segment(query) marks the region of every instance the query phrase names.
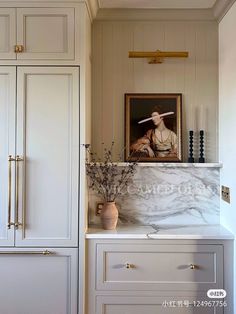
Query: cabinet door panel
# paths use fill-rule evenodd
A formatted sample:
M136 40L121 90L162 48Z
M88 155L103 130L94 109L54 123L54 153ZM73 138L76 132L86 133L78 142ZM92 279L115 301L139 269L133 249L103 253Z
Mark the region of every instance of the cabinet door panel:
M96 314L119 314L123 313L128 314L142 314L146 313L151 314L209 314L223 314L223 307L194 307L192 301L198 300L197 296L195 297L155 297L147 297L137 296L133 297L123 296L97 296L97 307ZM180 302L179 308L177 305L178 300ZM171 307L171 303L166 302L173 302ZM169 305L162 305L167 304Z
M78 252L76 248L73 249L48 249L54 254L48 255L40 254L39 249L0 249L0 276L1 280L0 301L0 313L9 314L77 314L77 285L76 281L77 277L77 256ZM38 251L39 254L34 254Z
M0 59L15 59L16 55L14 51L14 46L16 43L16 18L15 9L5 8L0 8L0 55Z
M97 244L98 261L97 266L97 289L114 290L126 289L141 290L178 290L197 290L218 289L223 286L223 247L219 245L152 245L148 244L144 245L118 244L114 245L108 244ZM132 265L130 268L126 269L126 263Z
M47 59L74 60L74 32L75 34L74 25L74 8L22 8L17 10L17 43L24 46L24 51L16 56L19 59Z
M23 224L16 234L16 245L51 246L77 246L78 229L78 195L79 131L79 101L78 97L79 75L78 68L23 67L18 70L18 76L17 143L17 153L24 157L24 162L19 164L19 221Z
M14 163L12 166L12 186L11 191L9 195L9 183L8 160L8 155L12 154L14 157L15 151L15 95L16 75L16 71L15 67L0 67L0 245L3 246L4 245L9 246L14 245L14 228L12 225L10 230L7 228L9 211L11 211L11 215L10 220L12 223L14 220L14 175L13 177L14 169ZM9 196L11 197L11 208L9 208L10 204L9 203L10 201Z

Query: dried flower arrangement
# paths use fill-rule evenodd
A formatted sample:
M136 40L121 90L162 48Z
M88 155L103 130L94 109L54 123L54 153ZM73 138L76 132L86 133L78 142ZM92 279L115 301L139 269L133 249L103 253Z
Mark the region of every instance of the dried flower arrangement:
M103 149L103 160L97 157L97 154L91 151L91 147L90 144L85 144L86 154L86 172L89 179L89 188L95 191L100 195L104 202L114 202L118 196L122 193L124 189L128 184L130 180L134 174L136 170L138 160L130 162L128 161L124 167L121 167L118 163L122 161L120 154L119 158L119 162L112 162L113 154L114 142L113 142L108 150L105 146Z

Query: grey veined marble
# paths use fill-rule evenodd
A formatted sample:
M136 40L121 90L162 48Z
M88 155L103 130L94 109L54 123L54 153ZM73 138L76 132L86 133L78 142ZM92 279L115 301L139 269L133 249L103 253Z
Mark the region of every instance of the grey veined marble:
M126 188L122 195L116 201L119 208L119 215L120 223L157 224L220 224L219 195L219 168L183 168L155 167L149 166L145 167L138 167L137 171L132 181ZM89 219L91 224L99 224L100 220L95 214L96 203L101 201L94 191L90 191L89 196Z

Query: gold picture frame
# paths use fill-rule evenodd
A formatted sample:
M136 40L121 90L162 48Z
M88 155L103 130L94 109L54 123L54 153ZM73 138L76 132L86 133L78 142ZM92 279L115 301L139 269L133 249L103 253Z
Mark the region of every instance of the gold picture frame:
M146 93L127 93L125 96L125 160L128 161L137 160L137 156L140 162L182 162L182 94L168 93L169 94L157 93L148 94Z

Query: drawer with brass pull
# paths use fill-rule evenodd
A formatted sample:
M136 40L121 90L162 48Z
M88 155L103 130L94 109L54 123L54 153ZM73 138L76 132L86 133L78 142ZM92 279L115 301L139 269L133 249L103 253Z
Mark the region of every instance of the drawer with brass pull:
M156 244L137 245L133 244L115 244L97 243L96 288L100 290L163 290L190 290L194 291L201 290L223 288L223 247L220 245L194 245L190 244L176 245L170 244L166 245Z

